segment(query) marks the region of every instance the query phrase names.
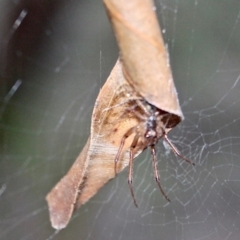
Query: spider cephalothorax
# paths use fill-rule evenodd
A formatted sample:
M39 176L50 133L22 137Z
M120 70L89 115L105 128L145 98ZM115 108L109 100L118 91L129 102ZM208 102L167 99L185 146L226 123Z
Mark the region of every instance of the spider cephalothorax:
M145 111L148 111L146 112L145 112L147 116L146 117L144 125L145 125L145 131L144 136L146 143L148 146L155 145L160 137L162 136L162 132L163 124L161 121L161 118L160 113L157 109L157 108L152 105L148 104L145 102L146 107Z
M179 157L188 163L196 165L187 159L182 156L170 141L167 136L166 127L175 124L169 121L170 117L170 114L157 108L144 100L135 100L135 102L131 108L126 111L130 112L131 116L136 118L138 123L137 125L132 127L123 135L118 152L115 158L115 174L116 170L117 163L121 154L125 141L130 135L134 134L134 137L130 147L129 172L128 178L128 182L135 206L138 207L135 199L133 190L132 186L133 172L133 160L136 153L139 149L143 150L150 147L151 151L154 171L154 175L159 188L162 193L166 199L170 202L170 200L166 194L161 186L160 181L160 176L157 168L157 164L155 146L160 138L164 138L171 148L174 153Z

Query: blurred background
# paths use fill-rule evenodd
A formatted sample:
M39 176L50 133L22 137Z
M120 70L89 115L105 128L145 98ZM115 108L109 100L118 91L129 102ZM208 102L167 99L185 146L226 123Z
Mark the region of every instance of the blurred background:
M240 1L191 0L155 0L156 12L162 27L163 35L170 57L174 77L185 120L168 135L182 153L197 164L194 168L178 159L161 140L157 147L161 183L171 201L170 205L160 193L153 177L150 154L147 150L135 161L133 185L139 208L134 207L127 183L127 170L108 183L96 196L78 210L67 228L59 232L54 230L50 224L45 196L68 170L85 144L89 134L91 114L98 93L115 63L118 56L116 41L101 1L89 0L32 1L28 0L0 0L0 239L36 240L53 239L57 240L136 239L140 240L151 239L215 240L224 239L230 240L239 239L240 231L240 133L239 129L240 117L239 109L240 71Z

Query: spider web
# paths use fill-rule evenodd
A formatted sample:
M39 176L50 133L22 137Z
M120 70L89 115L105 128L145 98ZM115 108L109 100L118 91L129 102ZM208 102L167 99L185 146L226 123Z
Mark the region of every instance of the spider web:
M139 209L135 208L127 184L127 170L108 183L96 196L78 210L67 228L61 231L55 231L50 225L45 196L61 177L67 172L84 145L89 135L91 114L99 89L103 85L117 58L118 52L114 37L101 1L86 0L82 1L0 1L1 74L0 143L0 239L43 240L79 239L83 240L110 239L144 239L222 240L239 239L240 231L240 134L239 130L240 118L239 110L240 74L240 1L218 1L156 0L156 11L162 26L164 38L168 47L174 77L185 119L180 125L170 132L169 137L185 157L197 163L195 167L187 164L176 157L165 144L160 141L157 147L158 165L161 176L161 183L172 203L167 202L161 194L153 177L150 152L146 151L135 161L133 186Z

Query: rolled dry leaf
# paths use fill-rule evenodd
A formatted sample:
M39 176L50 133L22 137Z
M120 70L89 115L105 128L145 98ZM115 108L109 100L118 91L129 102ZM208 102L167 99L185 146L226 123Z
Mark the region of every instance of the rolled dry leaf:
M134 147L134 158L149 146L155 145L158 139L162 137L181 121L183 117L178 101L177 94L174 85L168 60L168 56L165 49L155 14L152 1L148 0L141 1L137 0L104 0L106 6L116 34L124 67L122 65L120 61L117 62L110 75L100 92L95 104L92 117L91 128L91 134L84 148L67 174L51 191L46 198L49 208L51 222L53 227L57 229L61 229L67 226L74 210L86 202L97 193L99 189L103 186L111 179L115 177L114 160L117 154L124 135L131 129L135 129L137 132L127 137L124 143L120 158L118 162L116 171L120 173L129 163L129 149L136 134L139 139ZM148 142L146 133L152 133L157 134L154 142ZM137 100L146 107L145 111L139 107ZM155 118L161 119L158 123L153 122ZM143 119L144 114L148 115ZM146 110L151 112L146 114Z
M137 125L137 118L128 114L124 114L125 110L132 107L132 103L131 99L137 99L140 97L129 84L123 76L121 63L118 60L110 75L100 92L95 104L92 117L91 128L91 135L84 148L69 171L51 191L46 198L49 208L51 224L54 228L59 229L66 227L72 215L74 210L86 202L97 193L99 189L107 183L111 179L115 177L114 160L119 148L123 135L132 127ZM134 136L130 136L126 141L123 148L123 153L118 162L117 167L117 172L121 171L129 164L129 149ZM140 148L135 151L135 157L144 150Z
M154 4L152 0L146 0L142 1L136 0L104 0L104 3L115 33L120 50L121 59L123 63L125 76L135 90L138 93L151 104L158 108L174 115L173 118L171 127L175 126L183 119L183 115L179 103L171 72L168 55L165 48L160 29L155 12Z

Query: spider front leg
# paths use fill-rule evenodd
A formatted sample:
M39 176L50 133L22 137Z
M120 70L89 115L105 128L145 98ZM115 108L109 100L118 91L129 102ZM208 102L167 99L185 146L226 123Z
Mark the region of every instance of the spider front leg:
M133 165L134 151L136 147L138 142L139 136L140 135L136 134L131 145L130 150L129 168L128 181L128 183L130 190L134 203L135 206L138 207L134 194L132 185L133 179Z
M164 196L169 203L170 201L170 200L164 191L161 185L160 181L160 177L157 166L156 153L155 149L155 145L153 145L151 146L152 162L153 160L154 173L155 179L162 194Z
M115 177L117 173L117 163L121 154L123 147L125 143L125 140L135 131L136 127L133 127L129 129L124 135L121 140L120 146L117 153L115 158L114 161L114 165Z
M194 166L195 166L195 163L190 161L190 160L182 156L181 154L177 149L171 142L168 138L166 133L163 131L163 136L166 141L169 145L174 153L180 158L186 162Z

